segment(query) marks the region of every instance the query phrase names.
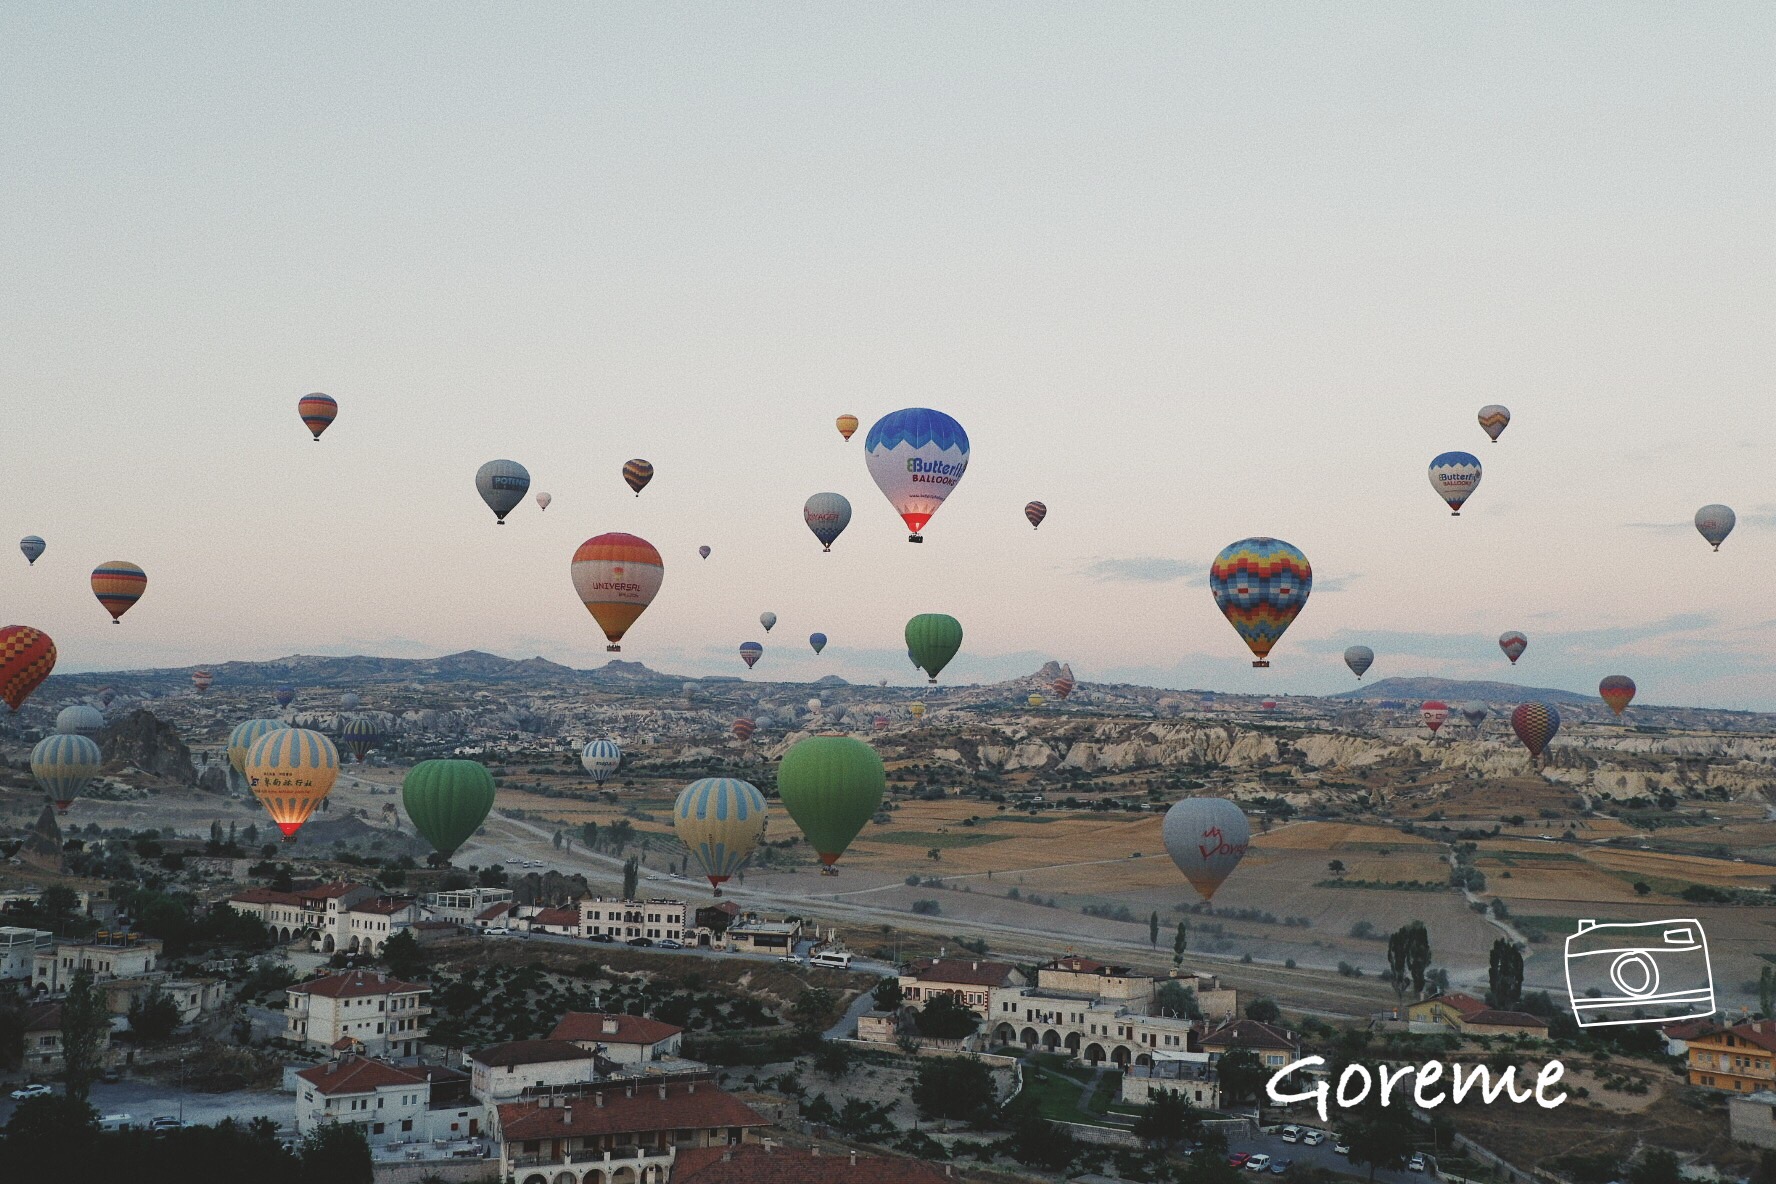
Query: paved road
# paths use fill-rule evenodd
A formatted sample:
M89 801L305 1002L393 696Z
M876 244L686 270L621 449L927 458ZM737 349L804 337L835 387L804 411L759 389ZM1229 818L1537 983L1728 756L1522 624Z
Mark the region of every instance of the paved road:
M777 955L729 951L687 945L678 949L656 945L646 949L649 954L717 959L724 961L748 961L767 964L780 962ZM488 936L481 939L487 941L525 943L544 943L569 946L579 949L619 948L628 946L626 942L602 943L580 938L548 934L513 933L506 935ZM886 964L855 956L850 968L853 973L883 975L897 973L897 969ZM809 938L798 943L797 952L803 960L802 969L806 969L806 959L814 942Z
M1229 1152L1263 1153L1271 1156L1273 1161L1278 1158L1286 1158L1298 1164L1317 1166L1342 1174L1351 1174L1367 1177L1368 1169L1351 1163L1333 1151L1334 1142L1331 1136L1317 1146L1286 1143L1277 1134L1262 1134L1229 1140ZM1417 1173L1405 1171L1377 1170L1375 1180L1384 1184L1428 1184L1436 1178L1429 1173ZM1250 1171L1254 1183L1268 1175Z
M101 1115L128 1113L138 1125L162 1115L180 1116L182 1102L184 1119L190 1123L212 1124L228 1116L243 1123L259 1116L269 1117L283 1128L294 1128L294 1095L286 1092L264 1093L237 1092L223 1093L202 1093L150 1080L126 1079L116 1084L96 1083L91 1087L90 1102ZM7 1096L11 1088L0 1094L0 1125L9 1120L16 1104Z

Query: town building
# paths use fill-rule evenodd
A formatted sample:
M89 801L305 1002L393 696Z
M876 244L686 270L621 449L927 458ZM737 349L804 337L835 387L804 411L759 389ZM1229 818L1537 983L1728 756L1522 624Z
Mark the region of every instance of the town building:
M34 959L39 951L48 951L55 943L55 934L50 931L9 925L0 927L0 981L31 980L34 974Z
M133 932L101 931L90 939L60 940L48 947L38 947L33 956L32 988L39 995L56 995L67 990L75 973L82 969L89 970L96 984L111 979L145 976L156 970L162 955L162 942Z
M1002 1001L1018 996L1029 982L1018 968L1009 963L972 959L919 959L909 964L899 975L904 1006L921 1009L936 997L949 996L973 1010L984 1019L1003 1012Z
M604 934L622 942L635 938L670 939L690 943L697 943L697 936L688 905L682 901L665 899L633 900L608 900L602 897L590 897L579 900L579 935L588 938Z
M672 1171L672 1184L947 1184L956 1184L952 1167L904 1156L823 1152L819 1145L794 1149L765 1140L732 1146L679 1149Z
M534 933L562 936L579 937L582 933L581 912L577 903L559 907L535 906L519 906L511 923L513 928Z
M1454 1030L1468 1036L1520 1035L1545 1036L1548 1023L1542 1018L1522 1012L1493 1008L1473 996L1460 992L1446 992L1430 999L1411 1003L1407 1008L1408 1025L1433 1025Z
M570 1041L557 1039L506 1042L470 1052L463 1058L470 1075L470 1092L479 1100L491 1104L535 1096L547 1096L574 1090L595 1082L605 1075L598 1054Z
M552 1097L502 1104L494 1109L495 1132L500 1152L500 1178L519 1184L664 1184L671 1176L677 1154L688 1149L728 1147L755 1138L768 1121L752 1108L707 1081L665 1083L636 1082L592 1088L576 1096Z
M1153 976L1137 972L1126 966L1111 965L1070 953L1039 967L1037 973L1037 986L1054 991L1071 993L1105 1002L1119 1003L1138 1013L1146 1013L1153 997L1155 985Z
M886 1045L896 1043L899 1037L899 1027L900 1013L896 1011L885 1011L873 1009L859 1016L856 1038L861 1041Z
M496 905L512 906L515 894L509 889L476 887L430 893L422 898L423 911L428 919L454 922L464 925L473 925L480 915Z
M736 952L766 954L781 956L793 953L804 930L799 919L773 922L748 914L729 924L725 932L723 945Z
M62 1004L58 1002L41 1002L25 1007L22 1018L22 1050L21 1068L33 1076L46 1076L64 1069L64 1038L62 1026ZM100 1037L100 1057L101 1063L110 1047L111 1029L106 1025Z
M350 1055L296 1072L295 1132L306 1136L329 1122L359 1125L372 1149L476 1137L483 1134L486 1109L469 1097L466 1074L435 1065L398 1066L376 1058Z
M1761 1020L1728 1027L1718 1027L1691 1035L1688 1041L1688 1079L1690 1085L1747 1095L1776 1089L1776 1073L1772 1073L1772 1053L1776 1051L1776 1021Z
M180 1024L192 1023L204 1014L218 1010L227 1002L226 983L219 979L203 978L175 978L159 973L153 975L103 982L98 988L106 998L108 1010L114 1015L127 1015L133 1005L150 997L157 991L171 1001L178 1012Z
M1127 1106L1143 1106L1160 1093L1168 1091L1180 1095L1194 1107L1211 1110L1220 1109L1221 1093L1217 1075L1212 1066L1204 1062L1161 1059L1146 1065L1132 1066L1125 1070L1121 1079L1120 1100Z
M1659 1026L1665 1041L1666 1054L1670 1056L1687 1056L1689 1040L1695 1036L1712 1031L1718 1026L1711 1018L1701 1018L1676 1021Z
M287 988L285 1039L325 1050L354 1042L366 1053L396 1056L415 1056L428 1033L427 1017L431 1014L430 986L403 981L372 971L358 970L311 979Z
M1731 1097L1727 1099L1730 1135L1734 1142L1769 1149L1776 1149L1776 1092L1762 1090L1742 1097Z
M238 912L258 917L281 944L304 939L311 941L316 950L329 953L345 948L341 941L349 935L349 909L376 896L375 890L366 885L349 882L333 882L298 887L285 891L267 888L250 888L231 895L226 903Z
M1037 987L998 994L990 1032L993 1045L1019 1045L1064 1054L1092 1065L1110 1063L1122 1068L1152 1064L1161 1059L1206 1059L1193 1038L1200 1030L1200 1022L1180 1017L1154 1016L1132 1012L1121 1003Z
M353 904L344 917L345 929L337 938L337 948L351 952L362 952L378 955L391 937L412 927L422 916L418 902L412 898L398 897L381 897Z
M652 1018L622 1014L574 1012L566 1013L550 1034L549 1040L570 1042L588 1052L601 1051L604 1057L618 1065L638 1065L678 1058L682 1042L682 1028Z
M1298 1034L1283 1028L1251 1019L1240 1019L1201 1036L1201 1048L1212 1062L1237 1049L1248 1049L1256 1055L1261 1065L1267 1069L1281 1068L1301 1058L1301 1044Z

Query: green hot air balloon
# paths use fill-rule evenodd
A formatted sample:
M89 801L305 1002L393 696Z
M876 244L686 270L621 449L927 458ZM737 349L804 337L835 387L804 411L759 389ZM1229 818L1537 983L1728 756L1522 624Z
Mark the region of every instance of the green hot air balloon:
M914 616L906 623L905 638L915 665L927 671L930 683L936 683L938 674L957 653L963 640L962 628L956 619L948 615L927 613Z
M421 762L412 768L403 782L403 805L416 828L445 859L451 857L485 820L493 804L495 792L492 774L476 761L457 759L434 759Z
M818 854L823 865L822 874L837 874L833 866L878 808L885 794L885 772L881 758L869 745L853 737L820 734L797 743L783 757L778 770L778 789L782 804Z

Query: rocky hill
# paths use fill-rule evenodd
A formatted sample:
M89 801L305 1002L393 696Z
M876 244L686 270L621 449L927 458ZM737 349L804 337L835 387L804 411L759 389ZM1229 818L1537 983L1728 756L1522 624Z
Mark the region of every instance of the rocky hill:
M189 786L197 785L198 774L189 749L176 729L145 709L136 709L110 722L99 737L105 773L116 774L135 769L154 777Z
M1404 678L1394 676L1327 697L1342 700L1403 700L1414 706L1426 700L1437 699L1452 704L1473 700L1485 703L1518 703L1534 699L1562 705L1593 704L1598 697L1558 689L1530 687L1494 681L1441 679L1428 677Z

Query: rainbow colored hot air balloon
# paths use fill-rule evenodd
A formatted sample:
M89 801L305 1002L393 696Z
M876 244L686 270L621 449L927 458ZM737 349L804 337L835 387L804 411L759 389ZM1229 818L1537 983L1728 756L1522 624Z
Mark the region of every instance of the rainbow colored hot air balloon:
M1478 414L1478 422L1495 444L1509 423L1511 418L1509 410L1501 405L1493 404L1482 407Z
M295 835L329 793L338 774L339 760L336 748L326 736L308 729L284 728L264 733L252 746L245 761L244 773L255 797L259 799L287 841L294 841Z
M1500 636L1498 640L1499 647L1514 666L1526 650L1528 643L1527 637L1523 633L1515 631L1508 631Z
M495 459L485 463L477 470L474 481L476 489L486 505L496 514L496 525L503 525L505 517L522 502L532 482L526 467L517 462L503 459Z
M1171 807L1162 824L1162 838L1168 854L1205 901L1209 900L1243 859L1250 842L1249 822L1237 805L1224 799L1192 797L1182 799Z
M739 651L740 655L749 669L753 668L764 652L762 644L755 642L749 642L740 644Z
M195 688L200 694L207 691L213 683L213 677L210 671L201 669L193 672L190 677Z
M1217 605L1254 655L1253 667L1269 667L1268 654L1306 604L1312 588L1312 569L1303 553L1283 540L1259 536L1233 542L1218 554L1210 568L1210 587Z
M594 783L600 786L620 769L623 754L620 745L612 739L602 738L590 742L582 748L581 757L582 766Z
M1736 515L1730 507L1719 504L1712 504L1701 507L1696 513L1694 520L1695 527L1712 546L1716 552L1736 525Z
M363 717L358 717L347 721L341 730L341 739L356 761L361 763L372 750L383 741L380 732L375 722Z
M1069 664L1064 664L1060 674L1051 684L1051 689L1057 698L1063 700L1067 699L1075 688L1076 683Z
M1046 505L1040 501L1032 501L1026 504L1024 512L1027 519L1034 529L1039 527L1048 513Z
M959 650L963 637L963 631L957 619L946 614L924 613L909 619L905 628L905 639L915 664L927 673L931 683L936 683L938 675Z
M20 541L20 549L27 559L29 565L33 565L46 549L46 543L41 537L33 535L26 535Z
M470 838L486 819L495 798L495 786L491 773L476 761L460 759L431 759L416 764L405 777L402 788L403 806L418 831L446 861Z
M1447 704L1439 700L1431 700L1423 703L1421 707L1421 717L1434 736L1450 715L1450 709Z
M288 724L281 720L273 719L250 719L236 725L230 733L226 748L229 761L235 772L245 774L246 759L254 743L267 733L288 728Z
M571 574L576 592L609 641L607 652L620 652L620 640L657 595L663 580L663 562L658 551L644 539L626 533L614 532L590 538L580 545L572 559Z
M1429 465L1429 479L1433 487L1451 508L1452 516L1459 516L1462 507L1477 488L1482 476L1480 461L1470 453L1453 451L1437 455Z
M622 466L622 474L625 481L635 493L637 498L654 476L654 466L644 459L631 459Z
M1556 708L1551 704L1540 702L1530 702L1519 705L1513 712L1511 722L1514 732L1529 751L1533 760L1541 757L1560 727L1560 717Z
M300 398L298 406L299 416L312 434L315 442L319 442L321 435L337 417L338 405L335 399L323 393L313 393Z
M53 670L57 655L56 647L47 634L29 626L11 625L0 629L0 696L15 714L30 695Z
M922 542L922 530L963 477L970 459L969 439L960 424L945 413L925 408L908 408L893 412L874 423L866 438L866 462L873 479L910 530L909 542Z
M677 797L673 811L674 830L713 887L715 896L721 895L720 886L739 870L764 836L767 823L767 805L761 792L747 781L729 778L703 778L689 784Z
M736 738L743 742L749 741L757 727L752 719L746 718L735 719L731 727L731 731Z
M112 617L114 624L119 624L121 616L132 608L144 593L147 581L144 571L135 564L124 561L114 561L95 567L89 583L95 596Z
M814 848L828 872L879 807L885 792L885 771L881 759L869 745L853 737L822 735L801 740L782 757L778 773L778 790L783 806Z
M832 544L847 527L852 517L852 508L847 498L840 494L827 492L815 494L808 498L804 506L804 520L811 531L823 545L823 550L830 552Z
M1344 660L1346 665L1356 676L1360 680L1365 672L1369 669L1374 660L1374 652L1370 647L1361 645L1353 645L1344 651Z
M30 769L38 783L55 803L59 813L66 814L71 804L98 773L102 763L101 749L93 740L83 735L58 733L46 737L37 743L30 755Z
M283 709L288 708L296 696L296 690L292 685L282 684L274 688L273 698L278 708Z
M1599 685L1599 694L1617 717L1621 717L1637 693L1637 686L1632 679L1624 675L1610 675L1602 679Z
M837 429L847 443L857 429L860 421L857 416L849 414L841 414L835 421Z

